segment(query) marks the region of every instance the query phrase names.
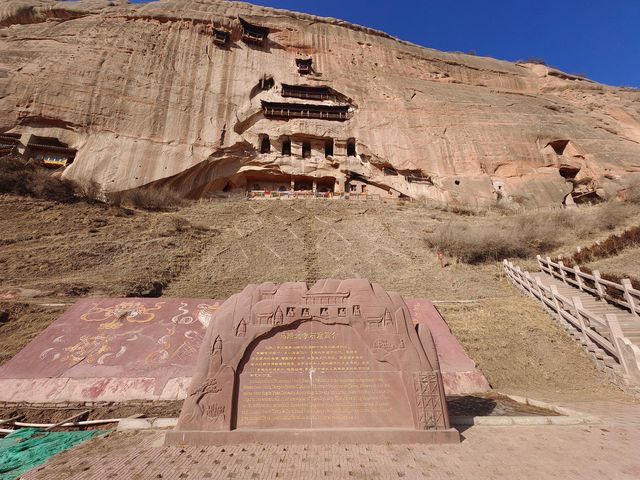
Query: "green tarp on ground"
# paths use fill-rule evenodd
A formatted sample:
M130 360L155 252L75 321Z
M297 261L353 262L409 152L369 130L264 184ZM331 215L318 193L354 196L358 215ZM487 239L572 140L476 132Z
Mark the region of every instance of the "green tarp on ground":
M104 435L110 431L98 430L71 432L48 432L40 429L26 428L17 430L0 440L0 480L13 480L23 473L43 463L51 457L88 439L98 435Z

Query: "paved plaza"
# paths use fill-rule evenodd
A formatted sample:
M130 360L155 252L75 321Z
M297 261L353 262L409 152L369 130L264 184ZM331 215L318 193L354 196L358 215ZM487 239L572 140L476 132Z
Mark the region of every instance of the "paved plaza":
M514 479L640 479L640 405L631 400L621 402L568 403L563 406L601 417L603 425L549 426L471 427L463 431L463 442L458 445L437 446L407 445L340 445L322 446L242 445L219 447L162 447L163 432L115 433L104 439L96 439L61 454L24 476L25 480L81 479L85 480L120 479L353 479Z

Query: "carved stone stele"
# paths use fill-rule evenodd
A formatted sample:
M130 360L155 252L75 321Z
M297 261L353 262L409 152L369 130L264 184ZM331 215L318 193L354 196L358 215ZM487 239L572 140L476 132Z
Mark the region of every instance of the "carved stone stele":
M320 280L310 289L303 283L250 285L224 303L211 322L200 351L197 367L175 431L167 434L166 444L215 444L252 442L307 443L360 442L373 443L458 442L458 432L450 428L441 375L434 342L426 326L415 327L401 295L387 292L379 285L362 279L348 280Z

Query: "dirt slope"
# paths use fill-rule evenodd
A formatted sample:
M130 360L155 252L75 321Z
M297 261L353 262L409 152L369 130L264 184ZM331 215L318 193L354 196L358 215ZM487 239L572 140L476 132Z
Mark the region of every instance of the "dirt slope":
M436 300L448 323L495 388L514 392L553 396L601 397L616 394L577 347L536 304L518 294L503 277L499 265L469 266L447 258L448 266L441 269L437 256L425 245L424 236L457 215L413 204L331 201L244 201L199 202L173 213L130 212L82 203L69 205L4 195L0 199L0 294L6 297L0 309L6 313L0 327L1 361L7 360L78 296L100 296L153 295L225 298L252 282L301 280L311 282L324 277L366 277L407 296L425 297ZM35 290L29 299L7 299L18 288ZM468 222L484 222L489 226L497 217L468 217Z

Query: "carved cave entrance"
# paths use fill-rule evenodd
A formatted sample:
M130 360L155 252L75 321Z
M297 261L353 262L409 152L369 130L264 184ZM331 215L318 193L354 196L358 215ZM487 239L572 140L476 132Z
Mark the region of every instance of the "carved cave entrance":
M378 361L355 327L341 324L326 325L319 320L314 319L291 324L291 328L279 330L259 340L247 350L238 370L233 403L236 407L232 416L232 429L315 428L356 427L379 427L414 428L413 416L402 372L387 362Z

